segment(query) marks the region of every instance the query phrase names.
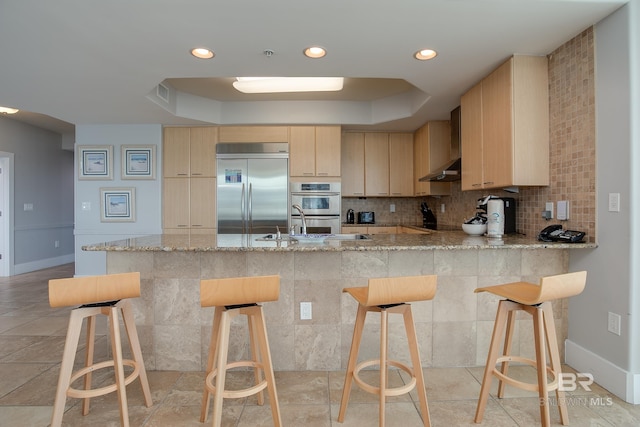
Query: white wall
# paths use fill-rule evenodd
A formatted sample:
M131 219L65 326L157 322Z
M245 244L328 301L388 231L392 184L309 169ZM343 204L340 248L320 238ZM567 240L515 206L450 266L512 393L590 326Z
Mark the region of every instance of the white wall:
M161 224L162 182L161 175L162 153L162 125L77 125L76 130L76 145L113 145L113 180L78 180L78 162L74 165L75 175L75 212L76 276L106 274L106 252L88 252L81 249L83 245L153 234L160 234L162 230ZM156 175L155 180L121 180L121 145L156 145L156 157L155 161ZM102 187L111 188L135 187L135 202L136 218L135 222L101 222L100 207L100 191ZM90 210L82 210L83 203L90 203Z
M13 154L12 177L13 206L11 207L13 240L11 250L11 259L10 274L19 274L66 263L73 261L74 248L73 233L73 153L62 149L62 139L61 135L8 118L0 117L0 151ZM25 203L33 206L33 210L24 210ZM60 244L55 247L56 240Z
M567 363L579 371L592 373L598 383L628 402L640 403L640 292L638 256L640 229L637 225L640 217L640 174L637 169L640 164L640 136L638 129L640 71L638 67L640 42L640 0L633 1L596 25L595 31L596 67L597 212L598 248L590 251L572 251L570 271L588 270L587 286L581 295L573 298L569 305L569 330L567 344ZM620 336L607 331L608 312L619 314L622 319ZM621 193L621 212L608 212L608 193Z

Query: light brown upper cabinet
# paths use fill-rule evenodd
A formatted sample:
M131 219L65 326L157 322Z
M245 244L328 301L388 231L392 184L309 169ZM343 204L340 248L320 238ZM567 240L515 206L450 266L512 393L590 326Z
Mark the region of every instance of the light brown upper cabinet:
M400 197L413 197L413 171L411 167L413 163L413 134L409 133L364 132L345 132L342 137L342 197L387 197L391 196Z
M451 184L447 182L420 182L419 179L435 171L435 168L440 167L450 160L451 154L451 130L449 121L430 121L425 124L414 133L414 159L413 164L414 186L414 196L442 195L447 195L451 194Z
M365 196L389 196L389 133L364 133L365 161Z
M359 132L347 132L342 134L341 155L342 160L341 173L341 191L343 197L361 197L365 196L364 165L365 154L364 149L364 134Z
M486 77L463 96L461 101L462 117L462 190L494 189L515 186L549 186L549 110L548 87L548 65L546 57L515 55Z
M413 149L413 134L409 133L389 133L389 195L393 197L412 197L414 193L413 176L414 178L412 166L414 156Z
M339 177L341 173L341 128L337 126L293 126L289 128L290 176L294 177Z
M227 143L237 142L241 143L262 142L288 142L288 127L284 126L221 126L219 132L219 141Z
M189 177L193 176L204 177L216 177L216 161L215 152L218 139L218 127L168 127L164 129L163 152L163 177Z

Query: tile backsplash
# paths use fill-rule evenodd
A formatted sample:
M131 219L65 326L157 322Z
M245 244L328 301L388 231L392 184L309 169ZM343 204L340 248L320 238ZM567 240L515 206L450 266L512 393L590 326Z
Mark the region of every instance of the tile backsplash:
M483 191L461 191L460 182L452 182L452 196L417 198L344 198L342 202L343 216L349 207L355 211L375 211L377 224L391 224L422 225L420 203L425 200L437 217L439 228L460 228L465 219L474 215L477 199L490 194L498 196L515 198L517 205L517 232L528 235L535 235L547 225L560 222L556 219L547 221L541 217L546 202L554 202L554 217L558 200L568 200L570 204L570 219L562 222L565 229L577 229L587 233L585 240L596 242L595 145L595 85L594 62L594 28L588 28L549 54L550 138L550 187L521 187L518 193L508 193L501 190ZM396 213L390 213L390 204L395 204ZM440 210L444 203L444 213Z

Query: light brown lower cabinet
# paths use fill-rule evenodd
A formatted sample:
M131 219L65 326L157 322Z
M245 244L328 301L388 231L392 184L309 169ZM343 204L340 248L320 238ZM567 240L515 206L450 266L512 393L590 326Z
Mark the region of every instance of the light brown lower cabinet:
M186 232L215 232L216 226L216 178L165 178L163 182L163 230L167 234Z

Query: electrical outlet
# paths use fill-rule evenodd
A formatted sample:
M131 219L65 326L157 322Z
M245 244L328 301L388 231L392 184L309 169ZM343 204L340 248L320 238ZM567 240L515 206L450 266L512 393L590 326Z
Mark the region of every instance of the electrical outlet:
M621 335L621 316L617 314L610 312L608 312L608 331L619 336Z
M609 193L608 198L608 211L611 212L620 212L620 193Z
M545 218L547 219L553 219L554 217L554 203L552 202L546 202L545 207L545 211L549 212L549 215L551 215Z
M55 240L54 242L54 246L55 248L59 248L60 247L60 243L59 240Z
M446 209L445 205L443 202L441 205L441 213L445 213Z
M312 303L310 302L301 302L300 305L300 319L303 320L311 320L312 318Z
M396 212L396 208L395 204L391 203L393 204L390 204L390 212L392 213Z

